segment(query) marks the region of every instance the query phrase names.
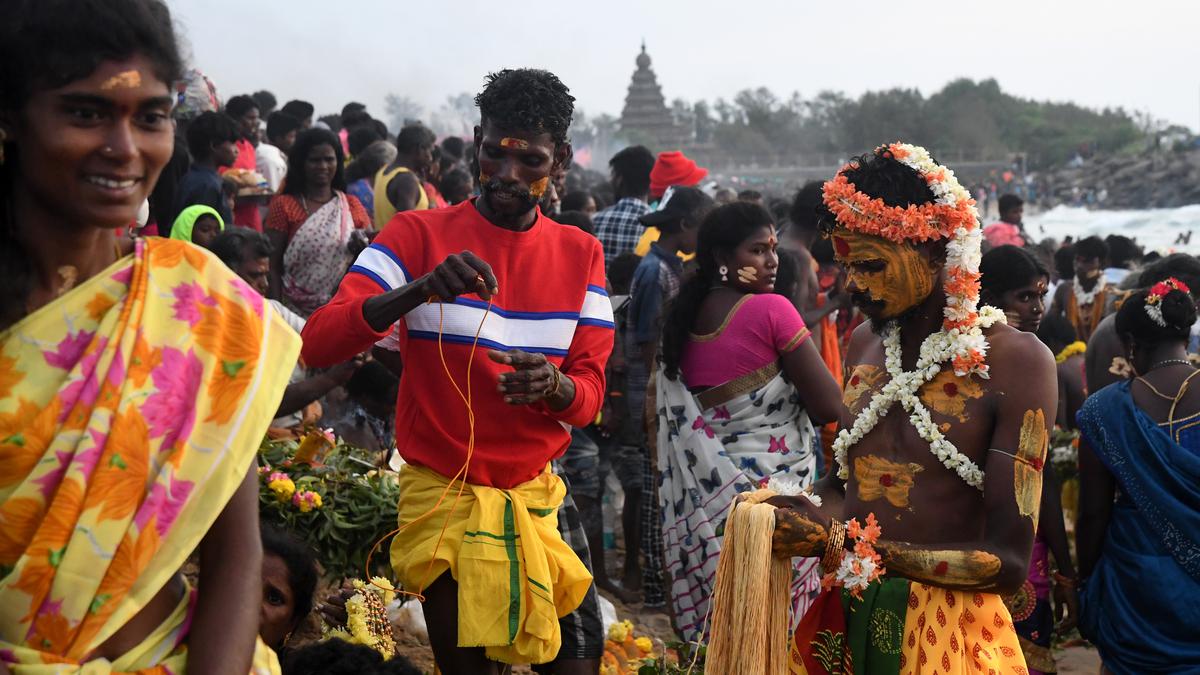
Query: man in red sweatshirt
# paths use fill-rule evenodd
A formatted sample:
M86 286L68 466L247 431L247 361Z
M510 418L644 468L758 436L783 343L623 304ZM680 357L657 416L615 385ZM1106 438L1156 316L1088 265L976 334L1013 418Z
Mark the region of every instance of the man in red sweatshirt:
M313 367L338 363L379 343L405 363L395 418L398 450L408 464L401 473L400 532L391 543L392 566L406 591L421 593L438 668L447 673L501 673L498 663L546 663L557 657L562 638L557 620L578 606L591 585L590 574L557 532L557 512L566 490L547 465L570 444L569 427L593 422L603 402L605 365L613 345L612 307L605 294L603 251L595 237L549 220L536 207L554 171L569 155L567 136L575 101L556 76L540 70L506 70L491 75L476 100L482 118L474 134L483 196L451 208L398 213L351 267L334 298L310 317L304 331L304 360Z

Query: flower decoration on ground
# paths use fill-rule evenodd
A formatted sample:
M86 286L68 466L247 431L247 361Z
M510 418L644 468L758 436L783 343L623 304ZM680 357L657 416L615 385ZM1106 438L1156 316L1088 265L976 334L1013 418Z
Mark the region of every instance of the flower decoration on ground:
M395 641L386 608L395 598L394 588L385 578L375 577L368 583L356 578L352 583L357 592L346 601L347 623L344 628L335 628L326 631L326 636L369 647L375 650L385 658L389 658L395 654Z
M881 534L881 530L873 513L867 515L865 526L853 518L846 522L846 535L855 541L852 550L843 552L836 570L828 573L822 582L825 587L843 587L855 597L861 599L861 592L886 572L881 558L874 548Z
M1179 291L1190 294L1189 286L1173 277L1157 283L1152 287L1146 298L1144 307L1147 314L1156 324L1165 329L1168 325L1162 313L1162 301L1171 291Z
M323 501L320 494L316 492L308 490L301 490L296 492L292 497L293 505L297 507L303 513L307 513L315 509L320 509L323 505Z
M266 475L267 486L275 495L279 502L286 502L293 499L296 489L294 482L287 474L280 472L271 472Z
M631 675L638 672L653 656L653 641L648 637L635 637L633 624L628 619L613 624L609 629L602 657L600 671L601 675Z
M946 279L944 289L946 297L942 329L925 339L914 371L903 371L899 323L891 321L884 331L885 361L891 379L858 415L853 426L840 432L833 446L839 477L849 479L848 450L874 428L893 405L900 402L923 439L930 443L931 452L947 467L973 486L982 490L983 471L949 442L917 395L918 390L937 376L944 364L949 363L958 377L989 377L986 359L988 344L982 331L1005 320L1003 312L991 306L978 306L982 234L975 203L949 168L937 164L923 147L898 142L876 148L875 155L899 161L925 179L936 201L921 206L891 207L859 191L844 174L857 166L849 163L823 188L824 202L837 219L838 225L852 231L882 237L894 242L910 244L947 239Z

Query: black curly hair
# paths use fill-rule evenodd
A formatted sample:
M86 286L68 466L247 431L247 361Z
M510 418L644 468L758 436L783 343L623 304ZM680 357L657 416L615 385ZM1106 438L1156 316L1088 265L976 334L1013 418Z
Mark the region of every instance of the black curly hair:
M1200 291L1200 259L1188 254L1180 253L1175 253L1154 262L1143 269L1137 281L1138 288L1148 288L1157 283L1173 277L1181 281L1191 289L1194 295Z
M1158 302L1165 327L1157 323L1146 310L1147 298L1151 290L1143 289L1135 292L1124 301L1116 315L1116 331L1125 341L1129 336L1140 345L1155 345L1168 342L1185 342L1189 340L1191 326L1197 321L1196 301L1190 294L1180 290L1171 290Z
M802 186L796 193L788 210L788 215L792 227L801 232L813 232L819 230L820 218L820 211L823 207L822 188L823 183L819 181L810 181Z
M1076 243L1073 247L1076 258L1087 260L1092 259L1098 259L1103 265L1108 257L1109 251L1108 246L1103 239L1097 236L1090 236Z
M374 673L382 667L383 659L380 654L373 649L359 644L352 644L336 638L331 638L321 642L309 644L289 652L283 660L281 668L283 675L362 675Z
M135 55L142 55L151 63L155 77L170 86L182 76L184 66L168 7L159 0L6 0L3 5L4 22L0 22L0 110L7 115L17 117L33 93L41 89L53 89L87 77L106 61L127 59ZM5 162L0 165L0 277L5 280L0 289L0 327L11 324L23 316L28 296L32 290L34 270L17 237L11 206L19 149L13 143L4 143Z
M916 171L892 157L885 147L852 159L843 174L857 190L871 197L880 199L888 206L906 207L912 205L918 206L934 202L936 198L926 181ZM818 210L822 231L828 234L837 226L836 219L823 203Z
M536 69L505 69L495 73L491 73L486 77L483 91L476 96L475 101L480 110L482 122L489 122L503 130L549 133L556 144L565 143L572 118L575 99L558 77L548 71Z

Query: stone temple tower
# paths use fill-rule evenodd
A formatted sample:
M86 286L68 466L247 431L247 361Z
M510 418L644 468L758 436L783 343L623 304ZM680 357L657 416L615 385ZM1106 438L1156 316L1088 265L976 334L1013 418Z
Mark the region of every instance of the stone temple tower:
M651 66L651 59L643 42L640 53L636 58L637 69L633 74L620 120L621 129L631 141L649 144L653 151L676 150L682 147L686 139L686 133L676 125Z

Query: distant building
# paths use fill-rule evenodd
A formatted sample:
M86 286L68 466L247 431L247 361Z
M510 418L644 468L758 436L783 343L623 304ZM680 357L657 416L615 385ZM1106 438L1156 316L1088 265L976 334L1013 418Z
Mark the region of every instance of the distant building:
M655 74L651 67L651 61L643 41L641 51L636 60L637 68L632 77L620 122L622 134L629 141L646 145L656 152L681 149L689 139L687 131L676 124L671 112L668 108Z

